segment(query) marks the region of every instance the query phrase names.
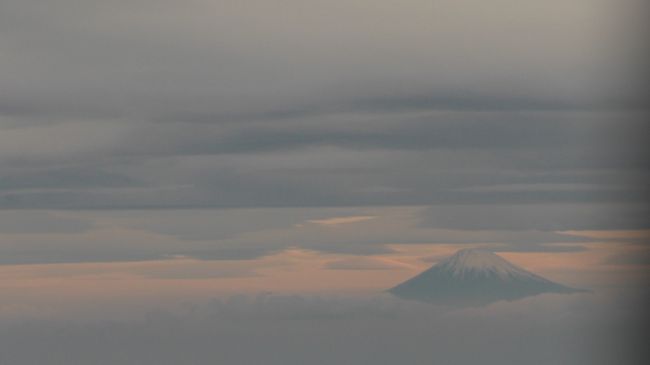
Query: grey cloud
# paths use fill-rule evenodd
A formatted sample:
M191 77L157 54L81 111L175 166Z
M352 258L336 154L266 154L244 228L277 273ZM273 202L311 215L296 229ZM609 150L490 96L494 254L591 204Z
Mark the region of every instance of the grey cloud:
M636 116L613 114L602 116L590 114L566 113L496 112L492 113L448 112L444 113L432 113L418 117L396 114L379 117L370 116L368 121L357 122L347 120L355 116L336 114L314 120L300 120L300 124L294 122L280 123L270 126L261 123L225 130L207 125L193 126L190 132L185 124L159 126L145 130L133 138L144 142L144 146L153 149L164 146L178 154L208 154L254 152L294 149L314 145L336 146L355 149L373 148L378 149L421 150L454 149L480 149L499 150L512 148L519 149L542 149L561 148L571 153L571 148L591 147L589 143L601 143L600 148L606 148L616 153L627 151L632 148L624 143L638 138L635 133L645 130L644 125ZM157 142L144 132L151 133L162 132ZM603 123L596 120L607 117L617 120ZM160 143L147 146L147 140ZM129 143L124 147L138 146L138 143ZM608 133L607 139L601 133Z
M502 244L483 244L479 247L494 252L532 252L555 253L580 252L588 250L586 246L578 244L569 244L565 243L561 244L522 244L520 242L506 245ZM431 263L435 263L449 256L450 255L432 255L419 258L422 262Z
M422 226L436 228L475 230L488 229L498 229L513 230L532 229L548 231L582 230L639 229L647 228L648 207L645 203L629 204L588 204L558 203L543 203L518 205L494 204L474 205L476 204L433 206L423 213Z
M24 235L20 237L15 235L3 237L3 242L0 248L0 265L44 264L63 263L108 262L125 262L163 260L169 260L179 256L183 256L206 260L243 260L256 258L278 252L287 247L287 245L266 245L260 242L204 241L186 241L178 240L168 236L153 234L148 234L144 232L128 234L111 232L92 231L85 234L45 235L32 236Z
M0 209L111 211L128 216L136 209L167 210L181 209L371 207L430 206L417 233L379 236L273 235L264 246L256 233L283 229L299 217L285 209L286 217L253 218L249 226L230 215L211 227L210 219L185 223L119 222L118 227L158 234L147 238L165 243L151 246L98 239L89 245L59 241L3 244L3 262L151 260L179 253L207 259L256 257L296 246L329 252L368 253L388 252L384 244L414 242L481 243L506 244L520 250L560 250L546 243L580 243L582 239L551 232L555 230L645 228L649 160L644 152L647 110L639 107L639 93L625 56L643 45L633 34L636 4L609 0L597 4L589 0L528 4L507 0L488 6L482 1L425 3L418 2L332 1L239 4L235 2L164 2L145 0L109 4L97 1L55 0L49 2L9 0L0 14L0 51L3 55L0 97ZM1 227L9 232L84 231L84 223L46 223L38 217ZM472 230L461 236L444 230Z
M81 165L83 166L74 166L48 167L33 169L28 168L21 170L14 168L0 174L0 191L5 191L35 189L81 189L90 187L93 188L109 188L130 187L139 185L136 180L120 174L103 171L101 167L95 166Z
M217 359L222 364L260 363L271 364L393 364L397 363L426 364L437 362L474 365L478 356L484 364L523 363L532 365L569 362L573 364L642 364L643 335L638 320L637 303L619 306L584 297L574 298L543 296L512 303L502 303L486 308L445 313L433 307L410 304L381 297L359 299L271 295L260 295L256 297L242 296L214 300L210 305L192 305L181 311L152 311L146 317L123 321L69 321L43 320L21 321L0 327L0 349L4 359L16 365L46 363L55 365L76 362L92 365L109 364L207 364Z
M86 3L63 1L85 17L76 18L56 6L41 7L32 2L10 3L4 23L9 44L21 44L22 36L44 47L11 47L9 54L18 60L34 52L50 52L57 57L32 57L30 65L38 69L42 58L59 65L62 72L35 73L46 79L24 86L22 78L11 79L4 100L18 99L38 103L41 90L51 107L65 109L71 94L74 113L97 107L122 115L69 116L47 108L45 116L19 113L10 107L2 123L9 126L0 150L6 190L0 198L0 208L116 209L202 207L431 204L440 203L636 200L645 194L640 181L618 181L623 188L598 185L601 189L543 192L480 192L454 189L484 183L519 184L525 172L537 174L524 183L538 183L540 173L560 181L569 168L601 175L606 168L622 174L647 170L648 162L641 150L644 127L639 110L570 107L536 100L535 92L521 92L509 97L493 85L488 88L476 82L478 90L469 91L431 76L440 89L420 82L433 66L427 62L417 77L386 72L335 76L336 82L316 80L299 72L288 86L275 80L278 75L257 62L256 52L276 56L275 49L251 47L276 31L281 49L285 38L310 43L263 15L260 20L270 32L253 28L238 35L218 46L201 35L195 41L171 45L157 36L163 34L186 41L212 26L222 26L202 13L209 4L191 2L183 11L172 4L157 4L160 18L147 17L148 1L130 5L129 17L120 17L121 5L101 12ZM262 80L251 90L247 77L220 82L222 54L231 52L253 61L243 73ZM291 161L288 155L313 157L301 167L281 168L265 155L274 154ZM185 168L181 157L215 156L209 170ZM231 20L220 12L210 13L230 24L239 17L258 16L232 4L219 9L236 16ZM342 35L321 19L313 19L318 26L310 36L325 42L317 30L332 30L337 40ZM342 18L354 35L359 31L348 16L366 7L356 2ZM318 161L336 149L349 155L324 167ZM433 26L421 19L418 24L427 35L439 26L457 30L453 23ZM356 41L383 42L362 31ZM545 77L530 85L536 92L539 85L554 85ZM592 183L591 178L575 175L570 182ZM500 29L477 21L495 34L509 36ZM177 24L169 21L179 11L186 15ZM390 194L371 193L375 187L388 187ZM353 61L330 59L332 68ZM66 73L68 65L77 62L85 66ZM99 188L118 184L125 189L110 191ZM480 80L484 70L478 67L471 80ZM382 67L382 59L373 56L371 66ZM394 29L410 37L414 28ZM352 171L343 160L358 160ZM440 5L471 17L451 4ZM180 53L192 67L181 67ZM556 93L539 91L541 100ZM384 87L381 75L394 78ZM247 62L232 62L224 68L237 67ZM417 8L411 3L405 7L407 14ZM124 22L124 27L111 27L113 21ZM66 93L45 92L50 86ZM63 191L46 190L56 183ZM559 21L563 27L573 23L563 18ZM236 100L226 97L231 91L238 94ZM265 62L274 64L276 57L266 57ZM405 14L399 12L394 15L403 22ZM576 7L599 11L581 3ZM305 19L289 17L299 25ZM326 72L328 81L337 72ZM517 8L530 17L529 9ZM204 76L208 69L215 79ZM128 188L145 186L145 191ZM18 72L24 62L16 62ZM179 24L191 23L185 30Z
M505 247L502 245L492 246L486 245L485 247L494 251L495 252L556 252L560 253L565 252L579 252L588 250L586 246L582 245L574 244L534 244L524 245L514 243L516 244L510 244Z
M187 112L199 115L283 114L287 110L323 109L323 105L360 105L373 108L433 106L437 108L492 109L550 108L619 106L634 103L638 97L629 85L626 64L618 55L639 47L641 38L628 36L633 28L629 18L612 16L611 7L632 12L635 3L578 1L561 7L554 1L529 7L510 0L489 8L477 0L462 5L449 1L437 3L435 9L414 0L399 4L352 1L343 6L318 1L307 5L296 1L268 4L261 2L245 7L231 2L217 3L190 0L181 7L170 2L137 1L106 6L100 2L60 0L44 3L36 1L9 1L4 7L1 21L5 58L1 99L7 113L116 116L139 115L156 118Z
M393 270L403 268L406 266L395 262L388 262L384 260L375 259L371 257L363 257L361 258L353 258L337 260L328 262L325 266L326 269L335 270Z
M222 278L245 277L251 277L260 276L255 271L248 268L216 268L203 266L195 263L192 265L173 267L164 266L158 267L146 267L130 270L134 273L146 277L161 279L211 279Z
M168 260L180 256L203 260L248 260L270 255L292 248L298 248L328 253L346 254L358 256L380 254L390 254L395 251L389 245L410 244L475 244L488 245L500 251L562 252L580 250L580 243L591 242L590 238L567 234L534 230L461 230L439 229L417 226L420 208L406 207L372 208L367 207L347 208L274 208L262 209L102 211L67 212L52 216L36 211L28 210L3 212L9 225L3 228L0 250L0 265L28 264ZM332 217L371 216L375 219L336 226L323 226L309 221Z
M44 211L4 211L0 210L0 234L48 234L77 233L91 230L94 226L91 220L76 216L72 217L64 214Z
M73 182L69 188L64 190L36 189L38 182L28 181L35 189L27 190L15 186L13 190L4 190L1 201L4 208L65 208L69 209L100 208L116 209L153 208L310 206L405 205L489 203L513 204L550 202L567 203L601 203L634 202L644 199L646 194L642 180L625 180L626 173L620 173L618 178L608 181L601 179L617 173L599 172L570 171L563 168L535 170L517 166L535 158L536 153L523 152L512 161L507 153L491 153L486 155L475 151L448 151L412 153L376 151L360 151L331 148L318 148L308 150L260 155L173 158L157 159L115 166L116 173L127 176L134 183L117 189L102 189L103 182L96 186L89 180L85 189L73 189L75 185L85 184L82 180ZM532 189L480 190L482 182L486 187L495 184L529 184ZM540 181L556 181L559 185L568 182L575 184L571 189L547 190L543 186L535 191ZM500 164L512 166L501 171L490 169ZM47 186L47 180L40 184Z
M37 245L23 244L19 247L13 242L4 243L2 248L3 256L0 260L0 265L56 264L61 263L113 262L126 262L137 261L158 260L167 259L168 257L162 254L160 250L144 249L135 245L131 245L127 248L119 249L112 247L105 248L103 243L94 243L95 247L91 248L86 248L82 245L75 245L58 242L54 239L49 246L57 246L54 248L43 247L46 245Z
M602 167L647 166L647 160L637 153L643 138L639 134L647 129L642 114L630 112L514 112L500 111L496 112L412 111L400 113L389 112L333 113L312 118L284 119L271 122L249 121L230 124L177 122L157 123L130 123L108 120L92 120L82 124L68 123L59 127L33 128L15 134L14 138L24 143L39 141L48 142L38 134L56 134L64 140L69 140L71 148L84 146L78 138L85 135L114 134L112 144L103 147L101 151L112 157L152 157L186 155L210 155L293 150L313 146L333 146L352 149L423 150L484 150L493 153L507 153L514 149L549 155L541 159L530 159L528 167ZM564 159L558 162L558 148Z
M200 261L181 258L175 258L170 260L145 262L123 262L117 265L113 264L104 265L100 263L93 265L42 265L29 267L25 272L21 273L22 277L46 278L86 278L91 277L95 279L103 277L108 279L113 275L122 276L128 274L147 278L179 280L190 279L210 279L260 276L255 270L261 265L246 265L241 263Z
M604 260L603 264L608 265L621 265L625 266L650 265L650 251L643 249L623 253L615 254L608 257Z

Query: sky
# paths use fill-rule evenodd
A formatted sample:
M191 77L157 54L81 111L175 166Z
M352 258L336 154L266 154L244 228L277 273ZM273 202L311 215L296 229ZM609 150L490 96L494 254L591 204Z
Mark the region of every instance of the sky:
M548 316L565 316L572 319L531 339L530 364L556 363L574 354L574 364L615 360L585 352L557 351L558 358L543 359L543 342L570 326L567 342L584 326L629 328L626 316L643 315L637 308L650 269L648 185L646 78L645 5L639 0L513 1L332 0L326 1L139 0L106 2L91 0L4 0L0 6L0 286L0 343L33 342L45 357L55 356L38 330L62 331L70 335L55 347L84 363L164 363L171 355L147 358L144 344L123 359L106 358L112 348L100 346L102 332L118 337L130 332L141 344L153 332L181 353L190 352L184 338L213 335L241 345L247 331L284 329L287 340L309 332L307 343L345 332L345 326L323 314L323 307L343 308L333 318L378 309L377 319L360 315L351 326L362 332L394 326L394 316L406 332L422 314L432 325L449 326L453 319L389 300L327 299L343 295L371 297L413 276L462 247L485 247L529 270L565 284L595 290L598 300L548 298L531 300ZM397 341L395 351L370 361L337 340L330 345L342 352L323 353L309 363L381 363L409 355L412 363L430 363L431 355L417 337L440 336L415 329L411 345ZM463 319L455 336L464 336L485 320L514 341L526 327L512 323L518 314L536 325L548 320L504 303ZM192 321L220 324L231 315L213 306L235 295L257 304L242 311L241 337L214 333ZM297 304L296 312L275 313L268 292ZM2 348L13 365L44 361L23 356L18 346ZM195 364L205 363L215 355L207 344L197 344ZM122 324L72 327L58 323L70 320L85 323L117 319ZM615 354L619 343L597 332L592 339ZM283 364L305 364L306 350L276 361ZM309 319L286 327L284 319L304 312ZM372 335L363 349L396 339ZM501 349L502 344L481 343L476 337L476 349ZM328 328L320 337L309 330L316 322ZM284 345L251 338L263 348ZM594 309L582 318L578 311L593 302ZM241 353L234 351L224 363L236 363ZM272 319L264 323L257 316L270 310ZM486 363L509 361L487 354ZM613 309L622 315L594 319ZM520 363L523 353L512 353L511 363ZM187 315L187 302L202 309ZM182 328L166 338L167 328ZM160 307L166 314L150 317Z

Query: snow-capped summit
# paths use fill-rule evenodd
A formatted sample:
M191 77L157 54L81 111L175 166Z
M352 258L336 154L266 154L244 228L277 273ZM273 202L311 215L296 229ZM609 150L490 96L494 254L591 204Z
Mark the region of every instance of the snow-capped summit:
M453 255L437 263L427 270L415 277L389 290L392 294L405 299L411 299L449 305L479 305L501 300L513 300L543 293L561 293L584 292L584 290L574 289L548 280L511 263L490 251L479 249L464 249L458 251Z
M479 249L463 249L458 251L453 255L444 260L439 263L440 268L452 274L453 276L462 278L466 276L479 275L487 276L494 275L505 280L512 279L516 279L521 276L539 280L546 280L513 264L490 251Z

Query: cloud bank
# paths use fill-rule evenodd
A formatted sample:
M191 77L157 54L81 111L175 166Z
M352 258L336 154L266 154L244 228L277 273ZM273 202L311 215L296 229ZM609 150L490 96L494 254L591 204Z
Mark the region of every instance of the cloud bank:
M648 159L642 148L647 129L640 68L636 61L647 46L639 36L641 3L605 0L553 1L531 4L512 0L455 2L389 1L258 1L245 5L232 1L192 0L181 4L146 0L112 3L71 0L8 0L0 15L0 191L2 263L154 260L175 255L206 259L254 258L291 247L360 254L387 253L386 244L423 242L519 244L517 250L542 250L543 244L580 240L555 231L647 229ZM320 231L310 223L355 216L376 216L370 209L416 207L426 208L410 226L420 230L396 234L360 221L330 226L332 232ZM353 230L371 228L385 234L361 234ZM312 210L327 208L328 214L317 214ZM267 213L240 213L265 208ZM213 213L186 213L194 209Z
M510 303L501 302L486 308L447 312L434 307L403 302L388 298L366 298L281 296L264 294L256 297L240 296L214 300L210 305L186 305L181 312L153 311L144 319L129 321L60 322L44 320L18 323L0 328L0 351L3 360L17 365L38 363L65 364L76 362L92 365L109 364L204 364L218 362L222 364L258 363L273 364L423 364L440 363L464 365L475 364L479 357L482 364L524 363L530 365L556 363L587 364L642 364L640 328L632 306L619 305L612 312L611 302L591 296L541 296Z

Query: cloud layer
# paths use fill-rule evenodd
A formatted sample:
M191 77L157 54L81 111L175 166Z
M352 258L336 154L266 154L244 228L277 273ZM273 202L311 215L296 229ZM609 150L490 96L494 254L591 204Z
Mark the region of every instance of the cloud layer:
M25 264L161 260L182 257L207 260L253 259L296 248L322 252L352 255L366 255L387 254L393 252L391 245L416 244L480 244L498 251L540 251L555 252L578 251L585 249L582 244L598 240L572 233L541 230L529 225L502 227L474 227L472 220L461 226L447 225L441 220L432 219L431 210L420 207L342 208L279 208L211 210L154 210L124 211L120 210L71 212L27 210L0 212L0 217L7 217L4 224L0 225L0 264ZM638 239L602 238L608 242L625 242Z
M295 364L421 364L442 363L463 365L476 363L478 357L482 364L524 363L529 365L556 363L603 365L643 363L642 337L632 302L622 306L593 296L540 296L513 303L499 303L487 308L446 312L434 307L403 302L387 298L345 298L262 295L255 297L241 296L215 300L209 305L187 304L181 312L153 311L144 319L125 321L62 322L45 320L18 323L0 328L0 351L3 360L16 365L40 363L57 364L82 363L90 365L111 364L204 364L216 361L222 364L258 363L290 365Z
M126 2L9 0L0 14L0 155L1 263L155 260L177 255L206 259L254 258L291 247L358 254L382 253L390 243L491 243L519 250L543 250L543 244L581 241L557 230L647 229L648 160L642 148L647 129L636 60L647 46L635 33L641 26L641 5L633 1L590 0L525 3L510 0L457 2L389 1L256 1L244 4L234 1L193 0L182 3L141 0ZM390 208L425 207L411 218L395 217ZM345 217L378 215L373 220L334 224Z
M297 1L257 2L244 6L235 2L190 1L183 4L143 0L108 5L98 2L60 0L43 3L36 1L8 1L2 11L2 68L0 102L0 208L132 208L429 204L466 201L636 200L640 193L636 182L647 177L647 160L638 153L637 137L643 129L631 65L623 55L635 53L642 43L629 35L634 29L635 2L583 1L528 4L505 0L498 4L406 1L399 4L381 1L312 2L309 6ZM488 190L492 185L508 187L514 184L528 189Z

